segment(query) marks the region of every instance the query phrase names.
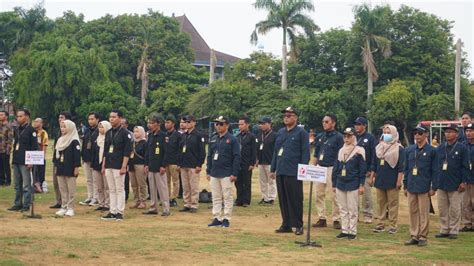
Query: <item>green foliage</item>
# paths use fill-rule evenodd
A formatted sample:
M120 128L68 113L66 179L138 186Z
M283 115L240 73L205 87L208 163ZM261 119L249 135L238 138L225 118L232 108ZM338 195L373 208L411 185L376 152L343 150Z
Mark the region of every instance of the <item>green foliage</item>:
M454 112L454 98L452 95L448 95L442 92L436 94L430 95L420 100L420 102L418 106L420 111L420 120L445 120L443 119L450 120L455 118L453 116Z

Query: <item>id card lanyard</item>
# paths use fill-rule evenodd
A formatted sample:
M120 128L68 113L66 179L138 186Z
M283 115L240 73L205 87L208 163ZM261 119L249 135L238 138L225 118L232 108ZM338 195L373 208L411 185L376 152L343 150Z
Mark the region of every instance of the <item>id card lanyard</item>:
M349 154L344 154L343 167L342 171L341 172L341 176L344 177L347 175L346 166L346 162L347 164L348 159L350 156L354 151L356 147L356 145L351 151Z
M456 142L452 148L449 152L448 154L448 150L447 141L445 144L445 160L443 164L442 169L443 171L447 171L448 169L448 155L451 155L454 150L455 152L456 145L457 147L458 142L456 140Z
M262 151L264 147L264 142L268 136L272 133L272 130L271 130L265 135L266 134L262 133L262 141L260 145L259 150L261 150Z
M385 165L385 155L390 149L394 144L393 142L384 152L382 155L382 158L380 160L380 165L383 166Z
M328 137L326 135L325 137L325 141L322 146L320 155L319 156L319 161L322 161L324 158L324 149L329 141Z
M412 175L415 176L419 175L418 174L418 171L417 162L419 158L424 151L424 146L421 150L419 154L418 153L418 149L416 146L415 151L415 165L412 171Z
M112 139L111 144L109 148L109 153L113 153L114 151L114 145L116 137L117 137L123 128L121 127L115 134L115 136L112 131L111 133Z

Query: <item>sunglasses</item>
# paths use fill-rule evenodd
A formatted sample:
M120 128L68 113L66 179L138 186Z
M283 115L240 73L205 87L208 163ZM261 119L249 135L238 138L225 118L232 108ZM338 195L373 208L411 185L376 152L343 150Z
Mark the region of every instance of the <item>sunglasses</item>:
M282 116L285 118L289 118L294 116L294 114L286 114Z
M224 126L225 123L223 122L216 122L215 125L218 126Z
M423 133L425 132L416 131L418 132L414 132L414 135L420 135L420 136L425 134Z

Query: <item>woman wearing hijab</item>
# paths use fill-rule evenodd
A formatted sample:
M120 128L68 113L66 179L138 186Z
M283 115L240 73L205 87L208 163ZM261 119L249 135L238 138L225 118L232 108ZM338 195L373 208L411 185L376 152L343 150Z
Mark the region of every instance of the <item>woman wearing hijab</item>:
M98 206L95 211L109 211L109 196L108 185L105 176L103 176L101 172L102 168L102 164L104 152L105 140L105 136L107 132L112 128L111 124L107 121L101 121L98 126L99 134L96 140L93 144L92 150L92 159L91 166L93 169L93 178L96 182L96 186L98 191Z
M336 237L340 239L345 238L351 239L356 239L357 232L359 196L364 193L364 189L366 170L365 151L363 147L357 146L357 142L354 128L346 128L343 133L344 141L344 145L339 151L337 160L333 168L332 179L332 185L339 206L341 217L341 226L342 232Z
M129 172L130 180L134 194L134 198L135 204L129 208L133 209L146 209L147 189L146 176L144 168L145 161L146 147L146 133L143 127L139 126L135 126L133 133L134 139L132 150L132 153L130 157L129 164Z
M81 165L81 148L77 131L74 122L66 120L60 123L61 136L56 143L53 161L56 168L56 172L58 179L58 183L61 195L61 209L55 214L59 216L74 216L74 198L76 191L76 179L79 173L79 168Z
M383 134L380 142L376 147L376 155L375 174L372 182L376 188L376 192L378 204L378 209L379 223L373 231L378 233L385 231L385 222L387 218L387 210L388 212L389 227L388 232L394 235L397 231L397 224L399 201L399 191L402 184L404 165L404 150L403 146L399 144L399 136L396 128L392 125L385 125L383 129Z

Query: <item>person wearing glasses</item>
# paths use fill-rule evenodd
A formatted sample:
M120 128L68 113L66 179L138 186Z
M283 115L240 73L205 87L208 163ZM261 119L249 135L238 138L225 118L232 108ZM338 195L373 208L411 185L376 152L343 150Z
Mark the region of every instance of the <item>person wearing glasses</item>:
M327 168L326 184L320 183L316 183L316 207L318 215L318 220L312 227L327 227L327 214L325 202L326 196L326 189L332 196L332 216L334 229L341 229L339 207L337 203L336 196L332 189L332 174L333 166L338 157L338 153L344 143L342 134L335 130L337 122L336 116L332 114L326 114L322 121L324 132L318 135L315 142L315 164Z
M440 226L440 233L435 236L437 238L442 238L457 239L460 227L461 219L462 199L470 173L469 172L469 160L468 151L465 145L458 140L459 127L455 124L450 124L444 131L446 142L440 145L437 149L438 167L439 175L434 190L437 189Z
M366 166L365 149L357 144L356 132L354 128L346 128L343 133L344 143L343 147L339 150L337 159L333 168L332 181L333 192L336 196L341 215L341 222L342 232L336 236L339 239L346 238L350 240L356 239L357 234L359 195L364 195L364 187L366 176Z
M404 245L409 245L426 246L429 229L430 196L435 194L433 187L437 173L436 152L435 148L428 143L428 138L429 132L425 127L419 126L413 130L415 143L406 149L405 158L404 181L403 179L404 193L408 198L408 204L410 224L410 232L411 238Z
M367 132L367 128L368 122L365 117L358 117L355 121L355 127L357 141L357 145L364 148L365 152L366 168L367 169L366 178L364 184L364 191L362 203L364 222L371 225L373 217L373 204L372 195L371 188L372 190L371 178L375 165L375 151L376 141L375 137L371 134Z
M214 120L217 134L212 137L209 143L207 159L207 180L211 182L212 200L213 205L212 212L214 218L208 227L229 227L233 208L233 200L232 191L233 183L237 180L240 168L241 152L238 140L228 131L229 121L226 117L220 116ZM224 210L222 214L222 206L224 206Z
M275 145L274 153L271 165L271 178L276 179L278 195L282 220L282 225L274 232L279 233L291 233L293 228L295 228L295 235L301 235L304 233L303 226L303 182L297 179L298 168L298 164L308 164L310 159L309 134L301 127L297 125L299 114L295 108L288 107L281 112L284 113L283 120L285 127L279 130Z
M205 140L203 135L195 128L196 124L196 118L192 115L188 115L182 118L184 119L186 131L182 136L180 143L180 150L178 158L178 164L180 171L183 185L184 207L178 211L183 212L196 213L198 209L199 183L201 168L204 163L206 155L205 150Z

